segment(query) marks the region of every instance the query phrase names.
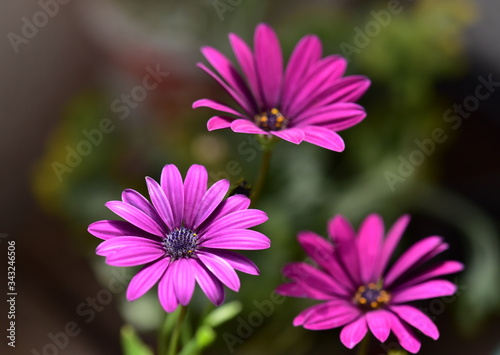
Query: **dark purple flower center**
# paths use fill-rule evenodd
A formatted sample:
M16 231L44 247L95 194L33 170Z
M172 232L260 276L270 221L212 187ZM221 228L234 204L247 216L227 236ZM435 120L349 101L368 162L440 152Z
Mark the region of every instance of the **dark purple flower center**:
M363 309L377 309L383 306L389 302L391 298L390 294L384 290L378 285L374 283L371 283L366 286L360 286L357 291L354 297L354 301Z
M266 131L277 131L285 129L288 124L288 120L284 117L278 109L274 108L269 111L267 111L255 116L255 122L257 126Z
M170 233L163 239L163 243L167 252L172 259L176 259L185 258L192 256L198 247L198 238L196 233L185 227L181 227L174 230Z

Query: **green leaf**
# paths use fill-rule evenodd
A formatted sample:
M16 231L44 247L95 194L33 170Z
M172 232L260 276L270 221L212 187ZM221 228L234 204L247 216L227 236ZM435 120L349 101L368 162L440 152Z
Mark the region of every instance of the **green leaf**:
M121 329L121 340L123 352L124 355L154 355L153 351L145 344L142 341L135 331L132 326L128 325L124 325Z
M242 307L241 302L237 301L233 301L223 305L215 309L207 315L207 317L203 320L203 324L213 327L215 327L235 317L242 311Z

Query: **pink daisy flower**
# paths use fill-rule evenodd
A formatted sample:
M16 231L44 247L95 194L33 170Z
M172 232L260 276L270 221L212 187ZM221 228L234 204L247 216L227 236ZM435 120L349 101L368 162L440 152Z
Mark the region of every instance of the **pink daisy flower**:
M208 99L202 99L195 102L192 108L207 107L235 116L215 116L210 119L207 126L209 131L224 128L230 128L235 132L275 136L293 143L298 144L304 141L335 151L342 151L345 143L336 132L352 127L364 119L366 115L364 109L353 102L360 98L370 85L370 81L362 76L351 76L343 77L347 66L347 60L337 55L322 57L322 46L320 40L315 35L306 35L296 46L285 69L279 40L271 27L265 24L259 24L255 31L253 52L241 38L234 34L229 35L230 43L243 75L239 73L228 58L212 47L203 47L201 51L216 73L201 63L197 65L215 79L229 94L239 106L237 110L222 103Z
M327 301L302 311L293 321L294 325L313 330L329 329L344 326L339 336L342 342L347 348L352 348L361 341L369 329L380 342L386 342L391 329L403 348L412 353L418 352L421 344L409 326L413 327L435 340L439 337L438 328L420 309L406 303L413 301L455 294L456 286L450 282L437 277L461 271L464 265L456 261L445 261L427 267L425 263L449 247L439 236L428 237L418 242L411 247L388 269L388 263L409 221L409 216L405 215L399 218L384 239L384 226L381 217L374 214L367 217L362 224L357 235L347 220L341 216L337 216L329 222L328 230L332 243L312 232L299 233L298 240L308 255L318 264L317 268L305 263L291 263L284 268L284 274L293 281L279 286L276 292L286 296L310 298Z
M104 240L95 250L98 255L105 256L107 264L121 267L145 265L131 280L126 293L127 300L132 301L142 296L158 282L158 294L160 302L166 312L173 312L179 304L188 305L197 282L210 301L216 305L222 304L224 300L223 284L235 291L239 291L240 281L235 270L258 276L259 271L256 265L246 257L226 249L254 250L270 248L270 240L259 232L246 229L261 224L267 220L267 215L260 210L248 209L251 200L242 195L235 195L223 200L231 184L226 180L220 180L207 189L208 178L206 169L199 165L192 165L183 181L180 173L175 165L167 165L163 168L160 184L147 176L146 181L151 202L134 190L126 189L122 195L122 201L111 201L106 203L107 207L126 221L106 220L95 222L89 226L88 231L95 236Z

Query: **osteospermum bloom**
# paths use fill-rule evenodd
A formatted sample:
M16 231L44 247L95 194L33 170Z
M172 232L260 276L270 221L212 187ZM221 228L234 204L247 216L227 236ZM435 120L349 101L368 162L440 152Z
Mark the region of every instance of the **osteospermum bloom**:
M172 312L180 304L187 305L192 297L196 281L212 303L219 306L224 300L223 284L235 291L239 290L240 282L235 270L254 275L259 274L258 267L246 257L227 249L253 250L269 248L270 240L259 232L247 229L260 224L267 220L267 215L260 210L248 209L251 200L242 195L235 195L223 200L230 186L229 181L221 180L215 183L207 190L207 170L201 165L192 165L183 181L180 173L175 165L167 165L163 168L160 184L147 176L146 181L151 202L134 190L126 189L122 195L122 201L111 201L106 203L107 207L126 221L108 220L99 221L90 225L88 229L94 236L104 240L96 249L97 254L106 257L106 264L123 267L145 265L131 280L126 293L127 300L132 301L142 296L158 282L158 294L160 303L167 312Z
M413 301L455 294L456 286L449 281L435 278L463 270L463 265L456 261L445 261L429 266L426 262L449 247L440 236L427 237L412 246L388 269L388 263L409 221L409 216L405 215L398 219L384 239L384 221L377 215L370 215L363 222L357 234L346 219L338 215L328 223L328 232L332 240L333 244L312 232L299 233L298 240L308 255L318 264L317 268L305 263L293 263L286 266L283 273L293 281L279 286L277 292L283 295L295 297L303 297L327 301L302 311L293 321L294 325L313 330L329 329L344 326L339 336L342 342L347 348L352 348L361 341L369 329L378 340L385 343L391 330L403 348L413 353L419 352L420 342L409 326L413 326L424 334L435 340L439 337L438 328L420 309L406 303Z
M217 73L214 72L202 63L197 65L215 79L230 95L240 108L235 109L220 102L208 99L202 99L195 102L192 108L207 107L235 116L216 116L208 120L208 131L230 127L234 132L275 136L296 144L305 141L335 151L342 151L345 143L336 132L349 128L363 120L366 115L364 109L355 103L369 87L370 81L364 76L351 76L343 77L347 66L347 59L334 55L323 58L321 41L315 35L306 35L296 46L285 69L279 40L271 27L265 24L259 24L255 31L253 52L241 38L234 34L229 35L230 43L243 75L238 72L229 59L212 47L202 47L202 53Z

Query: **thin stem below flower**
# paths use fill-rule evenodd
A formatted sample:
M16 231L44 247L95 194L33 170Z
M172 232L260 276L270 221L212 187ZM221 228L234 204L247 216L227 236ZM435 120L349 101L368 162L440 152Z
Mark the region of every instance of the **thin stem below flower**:
M181 309L172 333L171 336L169 345L169 349L167 355L175 355L177 352L177 346L181 328L182 326L183 321L187 312L187 306L181 306ZM161 352L160 352L160 354L165 354Z
M357 354L358 355L366 355L368 354L370 339L370 334L368 331L367 333L361 342L358 349Z
M268 149L263 151L263 155L256 182L253 189L251 196L252 205L254 205L258 199L259 199L263 189L269 169L272 155L272 150Z

